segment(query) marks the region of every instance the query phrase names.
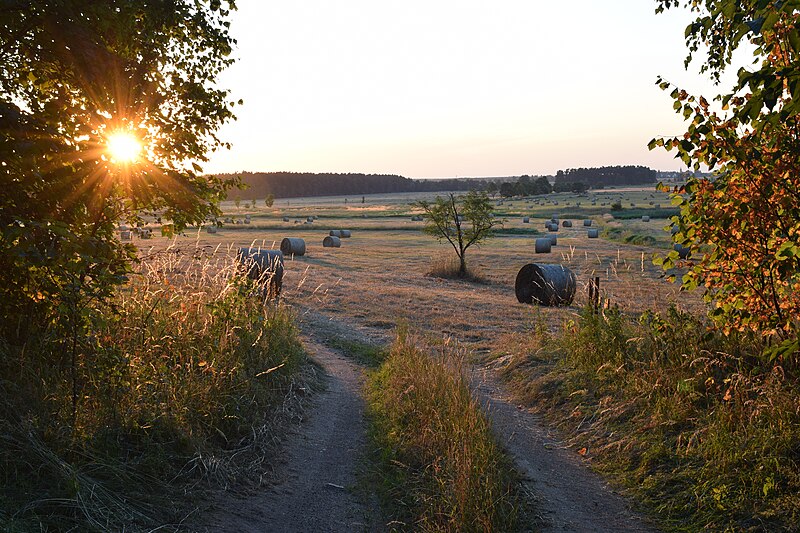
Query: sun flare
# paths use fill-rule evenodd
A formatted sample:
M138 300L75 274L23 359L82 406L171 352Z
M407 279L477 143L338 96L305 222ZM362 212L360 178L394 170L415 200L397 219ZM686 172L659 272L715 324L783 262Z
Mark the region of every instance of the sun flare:
M134 134L120 131L109 135L107 143L107 150L113 162L120 163L132 163L136 161L142 149L142 145Z

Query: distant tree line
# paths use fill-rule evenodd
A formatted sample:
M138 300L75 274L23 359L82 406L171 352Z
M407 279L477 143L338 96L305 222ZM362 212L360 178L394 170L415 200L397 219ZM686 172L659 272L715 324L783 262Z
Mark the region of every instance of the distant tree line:
M234 190L229 193L229 198L245 200L262 199L269 195L279 198L343 195L357 195L390 193L486 190L489 180L477 178L431 179L422 180L408 178L398 175L347 173L312 173L278 172L258 173L244 172L235 174L219 174L218 178L240 176L247 188L243 190Z
M274 198L378 194L408 192L485 191L491 195L499 195L504 197L541 195L553 192L582 192L614 185L655 184L658 179L658 172L643 166L613 166L615 167L584 168L561 170L554 176L532 176L481 178L414 179L392 174L334 173L260 172L245 172L234 174L221 174L216 177L224 179L240 177L247 188L243 190L232 190L228 198L236 200L262 200L270 195Z
M654 184L658 181L658 172L645 166L611 166L609 167L569 169L565 171L558 171L555 177L554 187L558 189L573 184L585 184L586 186L583 190L590 189L598 189L608 186ZM576 188L564 189L578 192Z

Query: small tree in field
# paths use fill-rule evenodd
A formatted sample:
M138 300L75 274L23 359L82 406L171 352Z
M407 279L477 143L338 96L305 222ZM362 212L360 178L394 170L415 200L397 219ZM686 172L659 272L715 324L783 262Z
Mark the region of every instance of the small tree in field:
M274 195L271 193L265 197L265 202L264 200L265 205L267 208L271 208L273 206L274 202Z
M425 224L424 231L442 241L448 241L455 251L459 259L459 277L466 277L467 271L465 256L466 250L474 244L478 244L492 236L492 230L495 226L502 225L502 221L493 217L490 202L485 192L470 191L465 197L456 197L452 192L445 198L437 197L433 203L422 201L417 202L413 205L420 208L424 211Z
M658 11L675 6L687 6L698 14L686 30L686 41L690 51L687 65L697 51L707 49L703 70L719 83L721 74L730 64L733 51L745 40L755 47L753 66L738 70L738 81L730 91L717 97L717 106L659 79L661 89L670 89L676 111L691 121L684 136L651 140L651 148L659 146L676 151L681 160L698 170L705 166L714 171L713 178L691 177L685 186L675 191L673 203L680 206L680 215L673 220L679 230L674 238L677 243L693 247L694 255L688 262L689 271L682 277L683 288L705 287L713 318L724 331L748 330L764 337L768 344L767 358L798 363L800 318L800 37L800 1L761 2L726 0L660 0ZM667 269L679 260L676 251L662 261Z

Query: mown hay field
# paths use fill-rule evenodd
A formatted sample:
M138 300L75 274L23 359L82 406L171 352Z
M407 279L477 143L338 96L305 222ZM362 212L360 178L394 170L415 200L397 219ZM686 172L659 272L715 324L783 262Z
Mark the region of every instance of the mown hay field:
M669 251L668 215L672 213L667 195L649 188L608 190L586 195L552 194L546 202L542 198L495 200L495 214L507 220L495 237L467 251L467 262L484 280L483 284L429 276L433 264L456 257L451 246L422 233L423 223L410 220L417 211L410 204L417 199L436 197L435 193L371 195L363 197L331 197L276 200L275 206L223 203L224 216L243 222L223 224L214 235L195 229L173 239L159 237L137 242L144 253L169 246L202 247L220 254L234 254L239 245L278 248L283 237L299 237L306 240L306 255L287 258L283 286L285 300L300 310L311 309L352 325L390 331L400 320L437 337L447 334L479 351L491 350L505 334L523 332L544 324L555 330L588 302L587 285L590 279L599 276L602 295L628 313L639 313L648 309L664 309L673 303L681 309L700 312L702 303L697 295L679 292L678 286L665 281L659 268L652 264L652 255ZM517 303L513 283L520 268L529 262L560 263L575 271L579 288L573 305L563 308L543 308ZM582 221L588 217L606 237L610 228L636 235L653 235L652 246L631 245L617 240L589 239ZM543 224L553 215L574 221L571 228L559 227L557 244L551 254L534 254L534 238L549 234ZM637 206L622 210L643 209L651 211L651 221L612 218L609 203L614 200ZM323 248L322 240L332 229L352 229L352 237L343 239L341 248ZM650 201L661 205L660 210L649 205ZM245 215L250 215L250 224L243 224ZM523 223L522 216L530 217L530 223Z

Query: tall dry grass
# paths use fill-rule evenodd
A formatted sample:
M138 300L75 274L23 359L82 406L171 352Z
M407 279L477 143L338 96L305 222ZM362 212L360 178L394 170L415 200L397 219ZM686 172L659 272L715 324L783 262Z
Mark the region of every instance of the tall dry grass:
M367 392L372 438L379 452L378 487L396 520L392 523L399 530L428 531L510 531L516 528L520 501L509 462L497 445L478 403L471 395L465 374L464 351L446 342L435 354L431 348L418 346L419 341L401 330L386 360L369 380Z
M800 522L800 385L796 374L779 366L762 367L759 340L742 336L724 337L708 330L702 320L673 308L661 313L647 312L635 319L616 308L595 312L587 308L576 319L567 321L560 333L523 345L502 360L504 374L520 400L538 409L567 435L571 444L592 460L593 464L628 487L629 492L671 531L793 531Z
M112 301L86 309L87 335L80 336L74 376L64 360L62 339L41 336L20 347L0 346L0 434L0 530L136 530L166 523L177 524L191 497L189 487L207 481L223 484L268 472L273 423L295 402L295 391L304 386L298 372L306 361L291 312L278 302L263 303L259 286L239 274L231 250L172 247L146 257ZM77 416L72 417L72 398L77 386Z

